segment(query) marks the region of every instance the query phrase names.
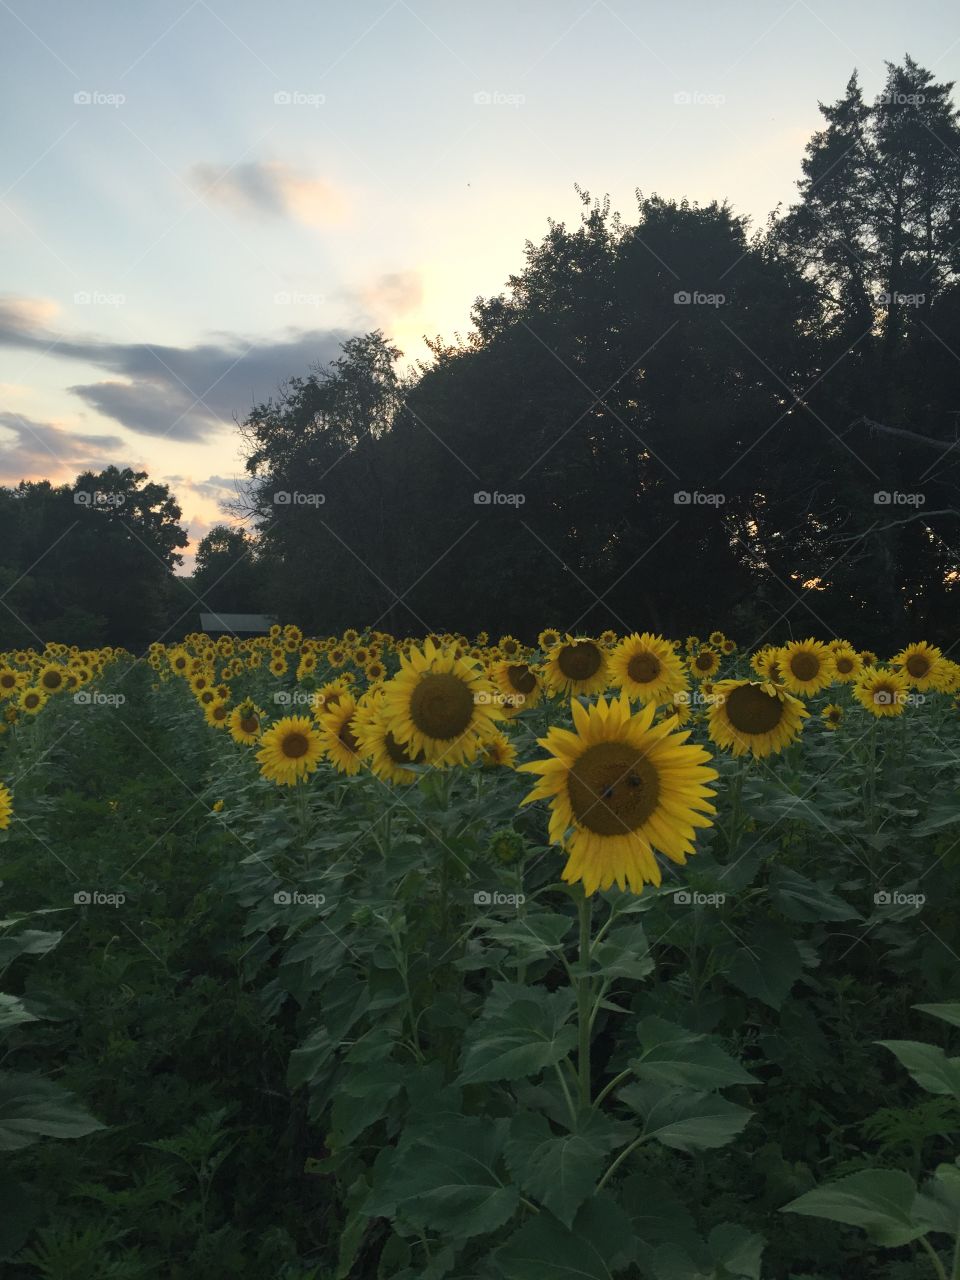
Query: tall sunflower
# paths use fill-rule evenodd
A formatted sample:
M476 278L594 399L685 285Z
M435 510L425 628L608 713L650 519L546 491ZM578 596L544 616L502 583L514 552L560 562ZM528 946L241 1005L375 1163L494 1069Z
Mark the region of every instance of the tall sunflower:
M833 657L828 647L822 642L810 638L804 641L792 641L781 649L778 656L779 668L783 683L791 693L809 697L819 692L833 681L835 671Z
M357 703L351 695L344 693L333 706L329 706L325 712L319 716L321 742L328 758L338 772L351 776L359 772L363 762L361 744L357 731Z
M382 686L384 719L395 740L415 756L422 753L426 762L439 768L466 762L474 758L496 731L496 722L504 718L495 687L476 664L464 658L456 658L450 649L437 649L428 637L422 650L414 647L408 656L401 656L399 672Z
M891 659L891 664L900 669L905 678L919 691L925 691L930 689L939 690L947 683L948 672L944 667L943 653L940 649L925 642L919 642L906 647Z
M714 648L708 645L702 645L695 654L688 659L689 670L696 680L711 679L716 673L720 665L720 656Z
M648 633L635 633L621 640L609 657L610 683L634 700L639 699L643 704L666 702L675 694L686 690L688 683L681 659L671 644L661 636Z
M247 699L234 708L230 714L228 722L228 729L233 740L240 745L251 745L259 740L262 732L264 713L252 700Z
M575 638L568 636L547 653L543 671L544 682L553 693L561 695L592 695L605 690L608 681L607 656L602 647L594 640L587 638Z
M314 723L308 717L293 716L283 718L265 732L257 756L261 766L261 775L280 785L293 785L316 769L323 755L320 733Z
M852 646L845 642L839 642L831 646L834 665L834 680L838 683L853 683L863 669L863 663L860 656Z
M551 804L549 838L569 853L562 877L568 883L582 882L587 896L616 884L640 894L645 883L660 884L662 876L655 855L657 850L681 866L694 850L695 828L712 826L715 808L708 798L715 793L707 786L718 774L706 765L711 758L705 749L685 742L690 731L674 732L672 723L653 724L655 708L652 703L633 715L625 693L615 700L602 697L589 709L574 699L571 705L575 731L552 727L540 742L549 758L521 765L518 769L541 775L523 803L547 798Z
M865 668L853 687L853 694L865 709L877 718L897 716L903 713L907 704L909 686L907 678L898 670L887 670L871 666Z
M708 730L711 740L720 747L729 748L734 756L740 756L750 751L756 758L778 753L795 740L801 731L803 719L809 714L803 703L780 686L767 682L730 679L718 682L713 686L708 717Z

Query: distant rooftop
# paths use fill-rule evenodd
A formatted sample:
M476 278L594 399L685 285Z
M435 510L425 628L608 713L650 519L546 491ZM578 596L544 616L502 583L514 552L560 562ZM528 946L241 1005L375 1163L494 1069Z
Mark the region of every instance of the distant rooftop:
M269 615L201 612L200 617L201 630L206 633L215 631L237 633L267 632L271 626L277 622L276 617Z

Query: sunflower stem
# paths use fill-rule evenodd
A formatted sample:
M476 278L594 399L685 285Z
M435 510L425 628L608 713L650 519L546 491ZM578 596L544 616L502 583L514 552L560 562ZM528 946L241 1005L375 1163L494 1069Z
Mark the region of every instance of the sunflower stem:
M579 924L579 974L577 980L577 995L579 1038L578 1064L581 1105L586 1108L591 1105L590 1054L592 999L592 980L589 973L591 957L591 931L592 905L590 900L582 890L578 902Z
M930 1257L935 1273L939 1280L948 1280L947 1276L939 1257L930 1244L926 1236L920 1236L918 1241ZM955 1268L953 1272L952 1280L956 1280L957 1273Z

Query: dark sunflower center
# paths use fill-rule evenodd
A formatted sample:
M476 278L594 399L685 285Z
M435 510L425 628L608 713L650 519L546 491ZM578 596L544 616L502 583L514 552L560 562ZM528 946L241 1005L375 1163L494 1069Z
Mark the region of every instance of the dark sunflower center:
M352 717L343 724L338 735L339 740L352 754L358 754L360 744L351 729Z
M767 693L756 685L745 685L734 689L726 698L725 709L728 720L736 731L747 734L765 734L778 726L784 716L784 706L780 699Z
M282 754L288 759L297 759L305 755L309 748L309 741L305 735L298 732L286 734L282 741L281 748Z
M42 682L45 687L49 689L54 689L58 688L62 681L61 675L56 672L48 672L44 674Z
M410 704L410 716L417 730L429 737L442 740L453 739L464 733L470 724L474 713L474 697L468 685L453 673L429 673L422 677L412 694Z
M848 674L853 670L854 666L853 660L845 656L843 656L836 659L836 667L838 672L842 674Z
M560 669L567 678L575 680L585 680L595 675L601 665L602 658L599 650L592 642L584 641L563 646L559 654L558 661Z
M820 669L820 663L817 657L813 654L805 652L801 652L793 655L790 660L790 669L793 675L800 681L807 681L816 677Z
M661 669L660 661L655 655L648 653L639 653L630 658L627 670L628 675L633 681L643 684L652 682L659 676Z
M15 677L6 673L0 679L0 686L7 689L14 688L17 682Z
M253 734L257 732L259 728L259 722L257 717L242 717L239 722L239 726L242 732L249 734Z
M567 785L571 807L578 823L597 834L607 836L625 835L640 828L656 810L660 791L659 775L654 765L634 748L624 743L606 742L589 747L577 760L570 770Z
M911 676L915 678L922 678L927 675L930 669L930 662L926 657L920 654L914 654L909 657L906 663L906 667Z
M213 717L220 720L225 719L227 715L227 708L222 705L217 705L213 711Z
M384 740L385 749L391 761L398 765L402 764L419 763L422 757L422 752L416 761L411 759L404 746L398 743L392 732L387 731Z
M536 677L527 665L521 664L508 667L508 677L513 688L522 694L527 695L533 692L536 686Z

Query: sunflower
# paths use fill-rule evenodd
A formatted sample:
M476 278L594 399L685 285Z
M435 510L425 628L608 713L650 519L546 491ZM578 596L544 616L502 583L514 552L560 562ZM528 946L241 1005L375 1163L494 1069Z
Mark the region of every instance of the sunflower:
M925 691L929 689L939 690L947 673L943 668L943 655L941 650L924 642L920 642L906 647L891 659L892 665L900 669L909 682L919 691Z
M257 741L261 735L264 712L248 698L232 710L228 720L228 727L232 740L240 745L250 745Z
M659 635L634 633L620 641L609 657L610 683L630 697L643 703L668 701L675 694L686 690L688 683L680 657L669 642Z
M560 633L555 628L546 628L539 633L538 640L538 646L545 653L554 648L559 644L562 638Z
M505 733L497 731L484 746L480 756L480 763L482 767L487 768L508 767L513 769L517 755L516 749Z
M377 657L367 662L364 668L364 673L369 684L373 685L382 681L386 675L386 669L383 663Z
M549 838L570 854L561 878L568 883L582 882L587 896L616 884L638 894L646 883L662 883L655 850L681 865L694 850L695 828L711 826L716 809L708 798L715 793L706 785L718 776L715 770L706 766L711 757L704 748L687 743L688 729L675 734L671 721L653 725L655 707L651 703L633 715L626 694L608 702L603 696L589 709L574 699L571 704L575 732L553 727L540 742L550 757L521 765L518 769L542 775L522 803L548 798L551 803Z
M354 731L360 746L361 754L372 772L382 781L397 785L405 785L417 782L418 774L406 766L425 763L422 754L412 760L405 747L398 742L390 730L384 717L382 697L358 710L354 723Z
M691 634L686 637L684 644L685 651L689 654L693 654L699 646L700 642L699 638L695 635Z
M730 656L736 652L737 646L736 642L733 639L725 638L721 641L720 646L721 652L726 656Z
M353 628L349 628L344 631L342 638L343 644L346 646L351 646L355 645L359 642L360 636L358 632Z
M834 666L834 682L843 684L854 682L864 667L860 656L854 648L845 642L831 644Z
M842 707L836 704L827 704L822 710L820 714L825 728L829 730L835 730L839 728L844 716L844 711Z
M588 638L573 638L568 635L565 640L548 652L543 673L544 681L553 693L563 695L590 695L598 693L605 689L608 680L607 655L597 642Z
M210 705L219 700L216 691L212 688L205 688L198 693L197 697L197 701L201 706L205 708Z
M339 772L352 776L359 772L363 761L361 744L357 732L357 702L350 694L344 693L334 705L330 706L319 717L321 742L329 760Z
M36 715L42 710L48 697L40 687L32 686L23 689L18 700L19 709L30 715Z
M0 783L0 830L5 830L9 827L13 809L12 794L4 783Z
M726 639L725 634L719 630L715 630L709 634L709 644L718 649L722 647Z
M311 695L311 706L314 716L319 720L325 712L336 706L340 699L348 693L348 684L344 675L337 679L325 684Z
M0 697L9 697L16 693L25 682L25 674L11 666L2 666L0 670Z
M516 658L521 654L522 647L519 641L514 637L508 634L501 637L499 641L499 647L504 656L508 658Z
M708 715L708 730L711 740L720 747L729 748L735 757L750 751L756 758L778 753L798 737L805 717L809 714L803 703L781 687L768 682L731 679L715 683Z
M327 653L327 659L328 663L331 668L338 668L344 666L347 660L347 650L343 647L338 645L329 649Z
M284 718L264 732L257 755L261 765L261 775L280 785L293 785L317 768L323 753L319 730L308 717L293 716Z
M43 667L39 673L37 682L47 695L57 692L65 685L65 671L60 665L50 664Z
M490 677L503 695L502 706L507 715L516 715L522 710L528 710L537 705L541 697L541 689L535 672L528 664L509 661L496 662L490 672Z
M206 722L211 726L220 730L226 729L229 721L230 709L226 702L219 699L209 703L206 707L204 714Z
M600 643L606 647L611 648L618 643L618 636L616 631L612 629L606 629L600 633Z
M697 653L689 659L689 668L693 676L698 680L709 679L716 674L720 664L720 657L715 648L706 645L700 647Z
M384 687L384 716L393 737L413 755L424 754L425 761L438 767L466 762L476 757L483 744L496 732L496 722L505 716L497 701L497 691L480 668L464 659L456 659L449 650L437 649L428 638L422 650L412 649L409 657L401 657L401 669Z
M877 655L873 650L865 649L860 652L861 663L865 666L872 666L876 667L879 663L879 659Z
M658 707L657 716L660 720L670 720L677 727L685 726L692 718L692 711L689 694L684 691L676 693L673 700Z
M886 670L871 666L865 668L854 685L853 692L858 701L875 717L890 717L902 714L906 705L909 688L908 679L898 670Z
M285 674L288 668L288 665L284 657L278 656L271 659L269 666L269 670L274 676L279 678Z
M831 683L834 675L833 655L825 644L811 638L805 641L792 641L780 650L778 658L779 669L785 686L792 693L810 697Z

